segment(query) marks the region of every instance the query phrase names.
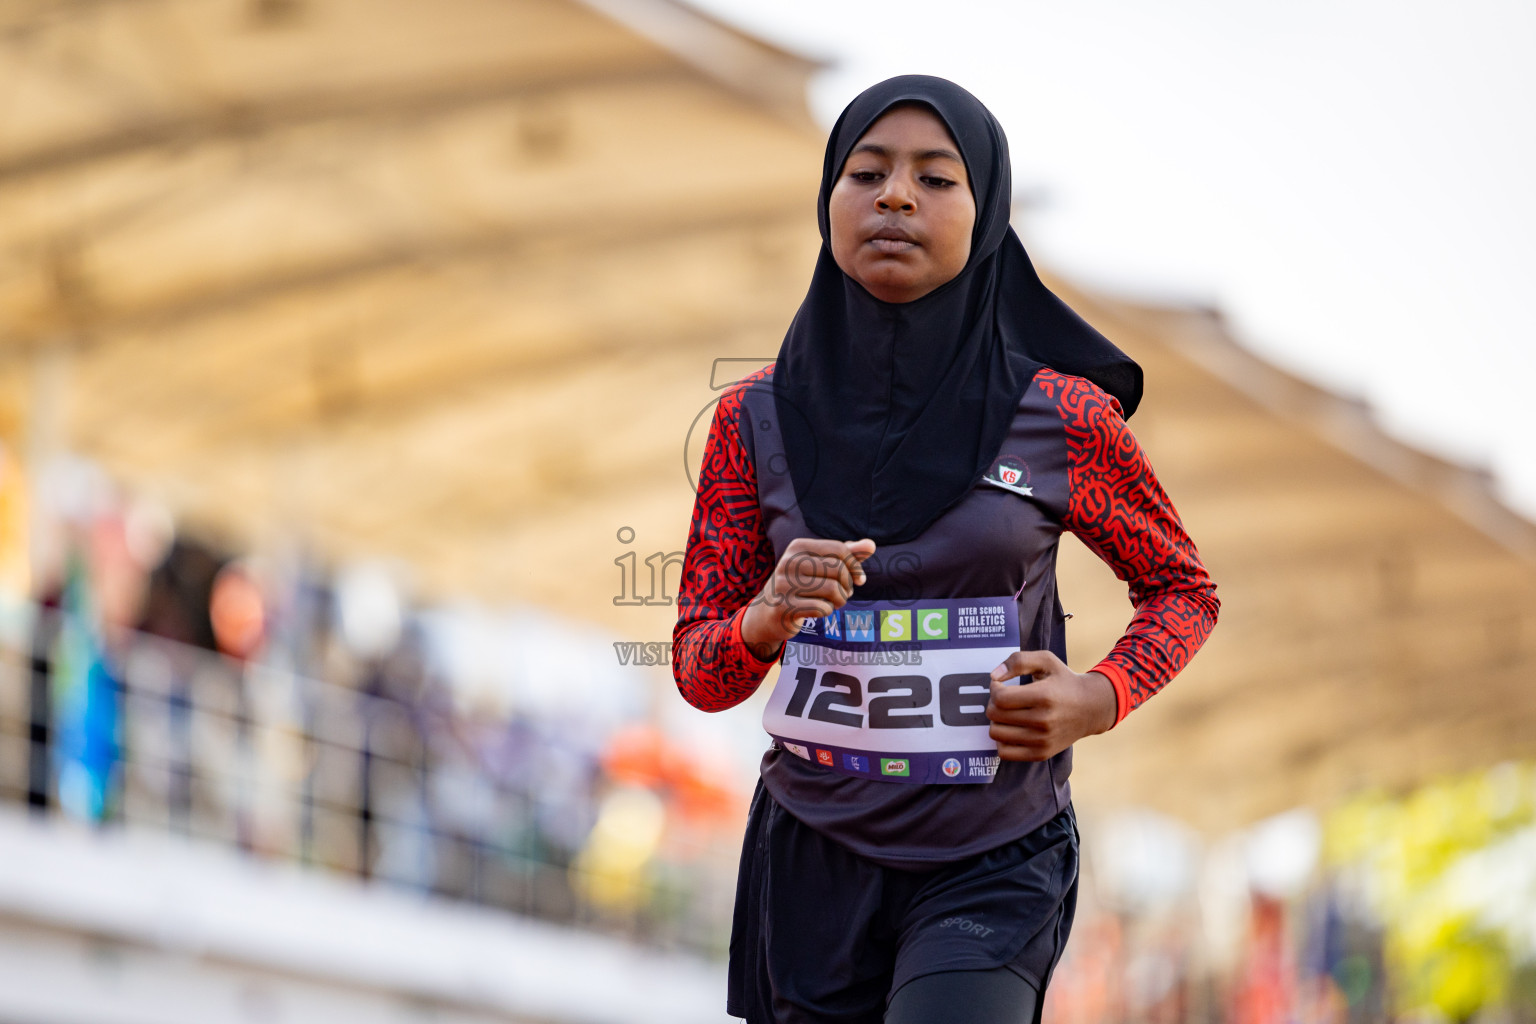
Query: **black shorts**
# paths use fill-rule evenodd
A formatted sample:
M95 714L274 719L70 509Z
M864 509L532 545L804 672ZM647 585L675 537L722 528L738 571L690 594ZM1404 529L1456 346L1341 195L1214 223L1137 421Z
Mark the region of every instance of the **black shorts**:
M919 873L881 867L797 821L759 785L753 800L739 871L730 953L727 1012L755 1024L879 1024L891 996L905 983L930 973L1010 968L1031 984L1041 997L1067 938L1075 911L1079 839L1071 807L1023 838L964 860Z

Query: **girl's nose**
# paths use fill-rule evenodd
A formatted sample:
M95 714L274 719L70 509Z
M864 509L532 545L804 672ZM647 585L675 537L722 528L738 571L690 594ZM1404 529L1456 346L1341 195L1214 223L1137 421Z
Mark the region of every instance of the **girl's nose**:
M905 213L910 213L914 211L915 207L911 190L894 175L887 179L886 187L877 196L875 201L877 208L882 212L893 210Z

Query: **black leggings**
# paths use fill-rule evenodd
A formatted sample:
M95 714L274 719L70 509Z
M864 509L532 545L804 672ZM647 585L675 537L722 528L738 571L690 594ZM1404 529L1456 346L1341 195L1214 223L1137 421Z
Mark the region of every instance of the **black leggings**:
M884 1024L1031 1024L1036 1018L1037 993L1033 986L1008 967L987 970L951 971L921 976L902 986L891 1000L884 1016Z

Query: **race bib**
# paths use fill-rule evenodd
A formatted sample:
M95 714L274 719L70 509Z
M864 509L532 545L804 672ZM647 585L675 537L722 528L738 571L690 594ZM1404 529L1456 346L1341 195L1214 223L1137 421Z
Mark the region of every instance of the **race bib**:
M984 712L990 694L990 671L1020 648L1016 605L1011 597L900 602L851 602L830 616L805 622L796 638L786 643L778 680L764 713L763 726L787 751L842 774L902 783L990 783L1000 763Z

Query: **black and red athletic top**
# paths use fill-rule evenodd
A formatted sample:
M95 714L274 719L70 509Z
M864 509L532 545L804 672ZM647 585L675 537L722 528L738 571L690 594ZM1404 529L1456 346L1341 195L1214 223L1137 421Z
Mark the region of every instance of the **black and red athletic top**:
M1197 552L1114 399L1086 380L1041 368L1025 391L997 461L1019 485L1007 490L982 481L910 543L884 545L864 564L867 580L855 596L869 600L1017 596L1022 649L1049 649L1065 660L1065 622L1056 590L1055 566L1060 532L1071 531L1126 581L1136 613L1114 648L1095 666L1115 687L1118 721L1162 688L1188 663L1215 625L1219 602ZM706 444L682 576L673 655L674 677L685 700L705 711L722 711L750 697L774 663L758 659L741 640L741 618L791 541L807 535L788 473L769 367L732 387L719 403ZM762 780L769 793L795 817L870 859L891 867L919 869L967 857L1024 836L1062 811L1069 801L1070 749L1044 762L1003 762L993 782L985 785L908 785L836 774L774 746L763 756Z

